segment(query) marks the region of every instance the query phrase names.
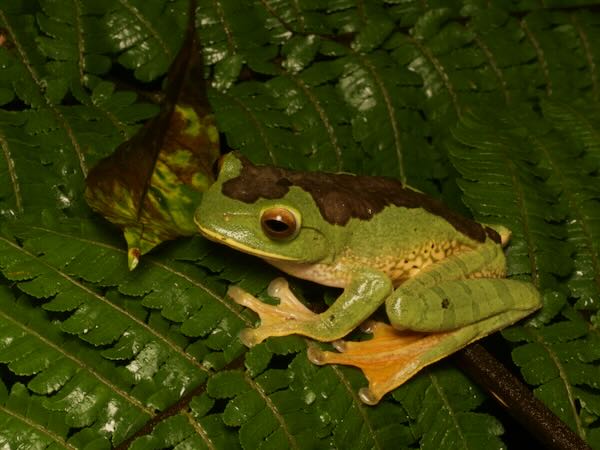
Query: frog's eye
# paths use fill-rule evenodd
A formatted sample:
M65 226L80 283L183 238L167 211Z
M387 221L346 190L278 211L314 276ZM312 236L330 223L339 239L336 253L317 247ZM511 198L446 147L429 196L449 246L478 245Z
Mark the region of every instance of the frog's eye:
M292 210L281 207L274 207L264 210L260 218L262 229L269 238L276 240L288 239L296 236L299 230L300 221L298 215L293 212Z

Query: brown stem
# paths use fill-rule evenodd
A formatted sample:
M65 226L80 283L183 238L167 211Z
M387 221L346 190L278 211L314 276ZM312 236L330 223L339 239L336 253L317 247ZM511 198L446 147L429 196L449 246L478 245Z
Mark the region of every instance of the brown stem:
M457 361L461 369L483 388L517 421L548 449L563 450L581 450L592 448L576 434L538 399L531 392L528 388L494 357L479 344L472 344L456 354Z

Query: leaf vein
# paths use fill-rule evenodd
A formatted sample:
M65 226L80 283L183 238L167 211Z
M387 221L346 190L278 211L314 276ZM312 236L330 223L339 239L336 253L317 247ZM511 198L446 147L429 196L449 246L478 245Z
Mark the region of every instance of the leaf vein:
M291 80L302 90L313 106L319 117L326 131L334 151L337 163L337 170L340 171L343 169L342 156L342 151L334 128L329 119L318 98L313 93L303 80L290 74Z
M173 56L171 51L156 29L141 13L138 9L127 0L119 0L119 3L132 14L136 20L146 28L151 36L156 40L167 58L171 59Z
M129 138L130 134L125 123L118 118L115 114L110 111L99 106L96 103L92 102L93 107L97 110L104 114L111 123L115 128L125 139Z
M241 101L237 98L226 93L227 98L228 98L233 102L240 106L243 112L251 119L255 126L267 150L270 159L273 164L276 165L276 159L273 147L266 134L262 124L258 119L246 105Z
M365 406L363 402L359 399L357 394L343 373L338 366L334 364L331 367L333 371L340 380L342 384L349 394L355 404L357 409L363 420L363 424L367 427L370 436L373 438L374 446L373 448L379 449L383 448L377 439L377 435L369 418L365 410Z
M8 143L4 135L0 133L0 145L2 148L3 154L6 161L7 169L11 182L12 189L14 193L16 206L19 213L23 213L24 212L21 194L20 190L20 186L18 182L18 178L15 167L15 164L10 151Z
M486 44L480 37L476 35L475 40L476 43L483 52L486 57L491 68L498 80L502 89L505 99L506 104L510 104L511 100L510 94L507 88L507 83L497 63L495 58L490 49Z
M582 424L578 413L577 412L575 404L575 400L571 385L568 379L568 377L564 368L560 361L559 357L552 351L537 331L532 327L524 327L531 336L532 334L535 340L541 345L548 354L555 365L559 373L559 376L564 385L571 410L572 416L576 426L577 432L581 438L585 440L585 430Z
M400 135L400 132L396 118L396 114L390 94L376 69L370 60L363 54L358 54L358 56L370 73L377 84L385 103L394 137L394 145L396 152L400 180L404 186L406 183L406 175L404 170L403 157L403 148Z
M505 161L510 175L518 211L521 217L521 223L523 227L523 231L524 237L527 247L528 258L530 262L532 282L538 287L540 283L536 258L535 246L532 241L531 232L531 227L529 221L528 209L525 201L523 187L519 180L514 163L509 155L505 155L504 159Z
M206 431L192 416L188 411L183 411L182 413L186 418L192 427L196 432L202 439L206 445L209 450L217 450L214 444L208 435Z
M574 13L570 15L571 22L576 30L581 41L583 46L584 53L589 69L592 86L593 96L595 100L598 100L600 90L598 84L598 80L596 66L592 52L588 36L585 32Z
M535 51L537 59L542 69L543 74L546 81L546 95L551 96L553 92L553 85L552 80L550 76L548 64L547 60L546 60L544 51L536 37L528 25L526 18L519 21L519 25L531 43Z
M270 15L277 20L282 27L289 33L294 33L294 30L289 23L284 20L283 19L266 0L260 0L261 5L263 6L269 15Z
M436 376L429 371L428 372L428 376L442 403L444 408L447 410L449 416L453 423L459 437L462 442L465 449L469 448L467 440L458 422L455 412L450 403L448 399L440 385Z
M72 0L73 6L74 25L76 30L77 43L78 55L78 61L79 81L82 86L85 84L85 70L84 65L85 45L83 37L83 32L81 18L81 6L79 0Z
M433 66L435 70L438 74L447 91L449 94L456 113L459 118L461 118L462 114L457 95L447 73L441 63L430 50L417 39L411 36L408 37L410 41L429 61Z
M225 18L225 13L222 5L219 0L213 0L213 4L218 14L219 20L227 38L227 42L229 49L233 54L237 53L238 49L234 39L232 31L229 26Z
M244 376L249 385L257 392L271 411L283 430L291 448L300 448L294 437L290 432L287 427L286 422L284 418L276 406L258 383L256 383L246 372Z

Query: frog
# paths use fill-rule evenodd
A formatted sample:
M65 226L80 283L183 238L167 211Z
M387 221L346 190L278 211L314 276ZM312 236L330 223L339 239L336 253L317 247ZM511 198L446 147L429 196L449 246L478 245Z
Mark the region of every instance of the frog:
M278 276L267 288L268 295L278 300L278 304L266 303L237 286L230 286L228 294L235 302L256 312L260 320L259 327L243 329L238 337L249 348L271 337L297 335L332 345L308 345L307 356L315 365L341 364L359 367L369 384L357 392L364 404L375 405L388 393L400 386L424 368L484 337L517 322L540 308L542 299L537 289L527 281L508 279L504 248L508 245L511 232L503 225L486 225L455 212L436 199L393 178L328 172L291 170L268 165L256 165L238 152L223 155L217 180L204 194L193 218L201 235L238 251L258 257L288 275L342 290L341 294L323 312L314 312L298 299L284 278ZM369 339L352 341L343 338L358 328L371 335ZM370 317L384 309L387 320L375 320Z

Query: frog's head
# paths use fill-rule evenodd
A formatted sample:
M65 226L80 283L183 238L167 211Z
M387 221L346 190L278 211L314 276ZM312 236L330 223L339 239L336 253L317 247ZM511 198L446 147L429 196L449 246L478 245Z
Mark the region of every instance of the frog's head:
M200 231L207 238L248 254L271 260L308 263L325 260L332 250L328 243L331 225L324 223L318 208L309 193L295 186L290 186L285 178L281 177L278 169L265 166L254 166L234 153L223 156L217 181L204 193L201 203L195 214L194 220ZM240 176L245 169L257 172L242 182Z

